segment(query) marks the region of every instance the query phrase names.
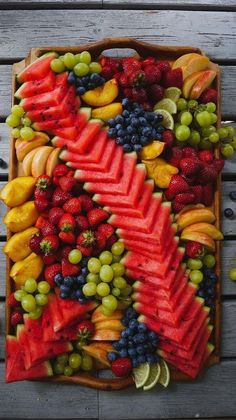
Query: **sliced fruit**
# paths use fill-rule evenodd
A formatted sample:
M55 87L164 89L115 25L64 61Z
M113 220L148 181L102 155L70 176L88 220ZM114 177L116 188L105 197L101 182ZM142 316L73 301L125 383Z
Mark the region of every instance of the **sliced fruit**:
M0 199L4 202L6 206L11 207L15 207L21 205L27 201L28 200L29 200L34 190L35 183L35 179L34 178L30 176L25 176L27 177L19 177L15 178L7 183L2 189L0 193Z
M208 57L200 55L196 56L195 56L188 61L186 65L182 66L181 66L183 74L183 78L184 80L192 73L207 69L210 63L210 61Z
M200 223L195 223L188 226L182 231L182 233L184 236L186 232L187 233L194 231L195 232L207 233L205 234L209 235L212 239L217 240L223 240L224 238L222 232L213 225L209 223L205 223L204 222Z
M18 232L22 231L31 226L33 226L37 219L39 215L34 203L34 201L28 201L21 205L10 209L4 217L3 221L11 232Z
M108 105L102 107L96 108L92 110L92 118L99 119L101 119L106 122L110 119L114 118L118 115L122 113L122 104L119 102L115 102Z
M51 61L58 55L54 52L50 52L43 55L36 60L31 64L29 65L19 73L17 75L17 80L22 83L23 82L40 79L44 78L49 71L52 69L50 69L50 65Z
M93 311L92 315L91 320L93 323L99 323L104 321L113 320L121 320L123 316L123 312L119 310L114 311L110 316L105 316L102 311L102 305L100 305Z
M143 387L148 379L150 372L150 366L147 362L142 364L141 364L136 368L133 369L133 376L136 387L136 388L140 388Z
M36 153L41 147L36 147L36 148L32 150L28 153L27 154L24 158L22 164L23 170L25 175L28 176L32 175L31 168L32 170L32 164L33 158Z
M17 261L12 267L10 273L10 277L13 279L17 286L23 286L25 282L28 278L33 278L37 280L38 276L39 277L43 270L44 265L42 259L37 255L33 253L31 253L31 254L22 260L21 261Z
M119 93L118 86L116 79L112 79L107 81L104 85L98 87L92 90L87 91L82 97L83 101L87 104L94 107L103 106L107 105L111 103L115 100Z
M176 103L179 98L180 97L182 92L180 91L182 90L176 87L170 87L166 89L165 88L164 96L165 98L169 98L170 99Z
M125 327L123 325L120 320L116 319L110 320L106 320L98 322L95 323L95 329L96 331L103 330L123 331Z
M181 239L185 241L194 241L198 242L207 247L210 251L214 252L215 250L215 243L213 239L208 235L206 233L200 232L193 232L195 231L188 232L190 231L186 232L183 231L181 234Z
M120 332L119 331L109 330L99 330L97 331L96 331L92 338L92 340L97 341L115 341L119 340L120 336Z
M210 210L206 208L201 208L203 209L198 209L190 210L180 215L178 219L178 225L180 229L182 229L192 224L200 222L205 222L212 223L215 221L215 217L214 213Z
M177 108L176 104L172 99L168 98L163 98L163 99L156 103L154 107L154 111L159 109L163 110L163 109L167 111L171 114L175 114L177 112Z
M60 161L59 156L61 152L61 149L59 148L54 148L50 154L47 160L46 165L46 174L51 177L54 169L57 164L59 164Z
M187 54L182 55L177 59L176 59L172 66L172 69L178 68L179 67L186 66L190 60L194 58L198 58L202 56L201 55L196 53L189 53Z
M32 235L38 233L38 229L34 227L30 227L23 231L18 233L16 233L10 237L3 248L4 253L14 262L20 261L28 256L31 252L31 250L29 246L29 242Z
M155 182L156 185L160 188L168 188L172 177L172 175L176 174L179 172L178 168L175 167L167 163L163 165L156 165L153 172L153 178Z
M199 203L197 204L193 204L185 205L183 209L178 213L175 216L175 220L178 220L179 216L191 210L199 209L204 208L206 207L203 204Z
M159 363L156 363L150 366L150 370L148 378L143 387L143 391L147 391L151 389L156 385L159 380L159 379L161 372L161 368Z
M103 121L98 119L91 119L84 128L79 135L74 143L71 143L68 145L68 149L73 152L78 153L82 153L86 151L91 143L94 139L99 133L103 124Z
M45 173L46 171L46 166L48 158L51 153L54 149L53 147L49 146L43 146L39 148L39 149L35 154L32 161L32 166L31 170L33 177L37 178L39 176Z
M168 366L164 359L161 359L160 362L160 366L161 370L160 375L158 379L158 383L162 385L162 386L166 388L169 384L170 380L170 371Z
M183 86L183 95L185 98L189 98L191 90L194 85L201 76L203 72L203 71L201 72L195 72L188 76L185 80Z
M33 140L29 142L28 141L24 141L20 139L17 139L15 143L16 153L18 161L23 161L23 160L28 153L32 150L40 146L42 146L49 142L50 139L46 133L39 132L35 132L35 136Z
M16 98L21 99L50 91L54 89L56 81L56 77L54 72L53 71L49 71L43 79L38 80L34 80L23 83L17 90L14 95Z
M215 78L216 76L216 72L212 70L206 70L208 71L204 71L202 75L198 78L192 89L190 93L190 98L193 99L198 99L201 95L205 89L206 89L210 86L212 82Z
M163 116L162 124L165 128L173 130L174 126L174 120L172 116L169 112L164 109L159 109L155 111Z
M165 147L165 143L160 141L154 140L149 144L143 147L140 153L140 158L145 160L150 160L154 159L160 155L163 151Z
M107 352L105 349L99 348L95 343L91 343L93 344L87 345L82 347L85 352L97 360L102 363L109 368L110 368L110 363L107 357ZM112 345L111 348L112 350Z

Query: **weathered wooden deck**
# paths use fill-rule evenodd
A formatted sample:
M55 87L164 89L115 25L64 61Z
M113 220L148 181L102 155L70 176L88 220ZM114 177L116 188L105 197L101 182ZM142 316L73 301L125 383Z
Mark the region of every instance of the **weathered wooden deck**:
M222 66L222 110L223 120L236 120L236 0L54 0L50 1L44 0L31 1L27 0L0 0L0 157L8 161L9 147L8 131L3 121L10 111L11 85L11 67L13 63L25 57L31 47L51 45L76 45L112 36L128 36L155 43L174 45L191 45L199 47L216 62ZM146 393L131 389L118 392L100 392L82 387L39 382L27 382L4 385L4 329L5 261L2 252L0 257L0 418L25 418L30 419L43 418L116 419L199 418L236 417L236 286L227 277L228 269L236 264L236 219L232 221L226 220L222 214L222 223L225 239L222 249L222 305L223 311L221 364L209 369L202 378L193 383L174 383L165 391L157 389ZM236 206L228 197L229 192L236 189L236 160L227 160L223 173L222 196L222 208L232 207L236 213ZM0 169L0 186L7 180L7 170ZM5 239L5 229L0 223L0 234L1 248ZM3 216L5 209L0 205L0 216Z

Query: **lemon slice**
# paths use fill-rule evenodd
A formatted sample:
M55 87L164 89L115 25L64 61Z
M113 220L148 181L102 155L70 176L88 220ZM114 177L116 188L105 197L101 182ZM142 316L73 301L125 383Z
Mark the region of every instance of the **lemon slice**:
M166 388L168 385L170 381L170 371L168 366L165 360L161 359L160 363L161 371L160 375L158 379L158 383L162 385L162 386Z
M175 114L177 111L177 107L175 102L169 98L164 98L155 104L154 109L155 110L163 109L167 111L171 114Z
M166 89L164 95L165 98L169 98L170 99L176 103L180 96L181 96L181 92L182 93L180 89L176 87L170 87Z
M161 368L159 363L156 363L152 365L151 364L149 376L143 387L143 390L146 391L152 389L157 383L159 379L161 372Z
M157 109L159 110L155 110L155 112L160 114L163 115L163 119L161 123L161 125L168 129L169 129L173 130L174 126L174 120L172 116L169 112L164 109Z
M133 376L136 387L136 388L140 388L144 386L149 376L150 370L150 366L147 362L142 364L141 364L136 368L133 369Z

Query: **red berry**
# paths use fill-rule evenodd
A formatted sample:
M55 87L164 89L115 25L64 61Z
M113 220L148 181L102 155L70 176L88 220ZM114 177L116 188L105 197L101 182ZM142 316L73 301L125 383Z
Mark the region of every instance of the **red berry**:
M184 205L189 204L194 202L195 197L194 193L190 192L185 192L187 193L181 193L176 195L174 199L174 202L177 203L186 204Z
M53 177L61 177L65 175L69 172L69 170L68 166L67 166L63 164L60 164L56 165L56 166L53 171Z
M44 271L44 277L47 282L53 287L55 286L54 279L54 278L57 274L61 274L62 272L62 268L61 264L57 263L55 263L51 265L46 267Z
M195 258L202 257L204 254L205 250L203 245L195 241L188 241L186 245L186 255L191 258Z
M113 234L115 230L113 226L107 223L103 224L100 224L97 229L98 232L102 234L103 234L103 235L106 240L110 238Z
M76 183L76 179L71 177L72 176L64 176L59 179L59 185L62 190L66 192L70 192L75 185Z
M74 244L76 241L76 237L74 233L70 231L66 232L63 232L63 231L59 233L59 237L62 242L68 244Z
M109 213L103 209L101 208L95 208L91 210L90 210L87 215L88 221L90 226L94 226L104 221L105 220L109 217Z
M124 87L128 87L130 85L129 80L126 74L124 73L122 73L119 78L119 82L120 86L124 88Z
M153 109L152 105L148 102L142 102L141 104L144 110L149 112L153 110Z
M131 57L126 57L128 58L123 58L121 63L124 71L128 74L132 74L134 71L142 69L141 68L141 63L137 58Z
M67 260L66 259L62 259L62 273L63 277L70 276L72 276L78 274L80 270L80 267L78 265L72 264Z
M93 251L93 247L84 247L80 245L77 245L76 248L81 251L81 254L82 252L83 256L87 256L87 257L92 255Z
M128 358L123 358L119 357L114 361L112 362L111 367L112 371L117 377L121 377L128 376L132 371L132 364L130 359Z
M201 170L198 176L198 180L199 184L204 185L210 182L214 182L216 180L217 176L217 172L213 164L205 164L205 165Z
M54 176L52 180L53 185L59 186L59 177Z
M143 68L144 66L144 68L149 65L151 65L155 63L155 58L153 57L148 57L142 61L141 64Z
M80 199L82 211L87 213L88 212L94 207L94 203L92 199L89 195L83 194L79 196L79 201Z
M175 146L171 148L169 153L168 154L168 163L169 163L174 166L178 168L180 167L180 160L182 159L183 153L181 148L177 146Z
M206 163L210 163L213 162L214 156L213 152L209 150L201 150L198 152L198 156L200 160Z
M58 225L61 231L66 232L72 231L74 230L76 226L76 222L74 217L69 213L64 213L62 217L60 219Z
M191 177L195 175L201 170L202 166L202 162L201 162L195 157L185 157L187 158L182 158L180 161L180 167L182 171L183 174L187 177Z
M157 65L157 66L161 72L162 73L164 73L170 71L171 69L170 63L167 61L160 61Z
M102 68L101 76L102 76L107 80L111 79L113 75L113 70L110 65L104 65Z
M216 157L212 163L214 167L218 174L219 173L222 171L222 170L224 166L225 162L223 159L220 158L216 159Z
M87 217L83 215L79 215L74 219L76 220L77 228L80 230L85 230L89 228L89 225Z
M129 85L135 87L139 87L145 85L146 79L146 75L144 71L142 70L137 70L133 72L129 75L128 81L129 79Z
M168 189L164 192L167 193L170 198L174 198L177 194L187 192L189 191L189 186L185 180L179 175L173 175L171 178L171 180Z
M106 243L106 247L111 248L112 245L116 242L117 242L118 238L117 238L116 234L112 234L107 240Z
M200 185L194 185L191 187L191 191L195 194L193 195L195 196L194 203L201 203L202 199L202 186Z
M81 211L81 202L80 197L74 197L70 199L63 205L64 212L70 213L74 215L79 214Z
M62 257L60 258L68 259L68 256L71 251L72 251L73 247L69 246L64 246L64 247L60 249L59 254Z
M149 100L153 102L156 102L162 99L164 95L164 89L161 85L157 84L154 84L150 86L149 85L148 90Z
M182 148L182 152L183 158L194 157L198 157L198 153L197 150L189 146Z
M161 72L157 65L153 64L149 65L147 65L144 70L145 72L145 79L146 83L151 85L152 84L157 83L160 81L161 77Z
M49 221L48 221L42 226L41 231L41 232L44 237L48 235L55 235L57 234L57 230L56 226Z
M48 188L51 184L51 179L48 175L44 174L45 175L41 175L36 179L36 183L35 186L40 189L44 190L48 189Z
M209 206L213 203L214 195L214 191L212 182L207 184L202 186L202 194L201 201L205 206Z
M206 104L206 103L211 102L217 103L217 91L215 89L209 88L202 93L202 94L199 99L199 102Z
M176 202L174 199L172 202L172 208L174 212L174 213L178 213L186 206L182 203Z
M162 133L162 141L165 142L167 148L172 147L172 146L174 142L175 137L173 131L168 129L169 130L164 130Z
M145 89L143 88L132 88L132 100L136 102L142 103L147 101L148 99L147 93Z
M58 207L54 207L49 210L49 222L55 225L57 225L60 219L63 215L64 213L63 209Z
M40 229L47 223L47 219L41 216L40 215L37 219L35 226L36 228Z
M43 238L40 243L41 252L45 255L47 255L52 254L56 252L59 246L59 240L57 236L55 235L48 235Z
M78 235L77 240L77 245L84 247L92 248L96 243L96 237L94 232L90 230L85 230Z
M60 188L56 188L53 194L52 200L53 204L53 206L58 207L62 207L66 201L70 199L72 196L70 192L66 192L64 191Z
M14 311L11 315L10 322L13 327L14 327L19 324L23 323L23 313L20 311Z
M174 87L182 88L183 84L183 78L182 69L180 68L176 68L176 69L168 71L169 72L164 73L163 80L163 84L166 88L169 87L176 86Z
M94 254L98 254L97 253L102 251L105 247L106 243L106 239L103 234L98 231L95 232L96 240L96 248L94 250Z
M133 100L132 89L130 88L124 88L123 90L124 96L131 100Z
M35 207L36 207L39 212L43 212L44 211L48 208L49 204L49 201L46 199L40 199L38 198L34 200Z
M86 340L90 338L91 338L94 333L95 330L94 325L90 320L84 320L80 322L76 328L76 329L78 333L78 338L82 340Z
M45 265L50 265L54 263L57 259L57 257L54 253L53 255L44 255L41 257Z
M14 307L15 307L19 305L19 304L18 300L17 302L14 296L14 292L12 292L9 296L7 302L9 306Z
M29 243L29 248L30 246L31 251L38 255L41 255L42 253L41 247L40 244L43 238L42 235L38 234L34 234L36 235L31 236Z

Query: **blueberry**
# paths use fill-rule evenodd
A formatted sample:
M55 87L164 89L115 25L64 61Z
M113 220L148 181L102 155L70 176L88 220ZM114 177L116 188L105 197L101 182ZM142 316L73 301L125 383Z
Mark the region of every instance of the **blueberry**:
M132 127L137 127L139 124L139 120L136 118L131 118L131 123Z
M124 139L121 137L117 137L115 141L117 145L118 144L119 145L123 145L124 143Z
M109 127L115 127L116 124L114 119L109 119L108 122Z
M128 342L127 341L125 338L121 338L119 341L119 346L120 344L121 348L125 348L126 347Z
M124 338L128 338L127 330L123 330L121 333L121 337Z
M87 85L88 84L90 80L90 76L89 75L81 77L81 80L83 84Z
M137 358L132 358L132 364L133 368L137 368L139 365Z
M117 130L114 128L110 128L108 131L108 136L112 138L116 137Z
M114 351L110 351L107 356L109 361L112 362L116 360L118 356L119 355L115 352Z
M127 153L131 152L132 150L133 152L133 147L129 144L127 143L126 142L123 146L124 151Z
M119 132L117 131L123 128L122 125L117 123L115 126L116 131Z
M62 275L61 274L57 274L56 276L55 274L54 281L59 287L63 282L63 280L64 280Z
M70 73L69 71L68 79L67 79L69 84L75 84L76 80L75 75L72 70Z
M69 295L71 290L70 287L67 286L63 284L60 286L60 290L62 294L63 293Z
M120 357L128 357L128 351L124 348L122 348L119 352Z
M139 364L145 363L146 359L147 358L143 355L138 355L137 359Z
M76 77L75 81L76 87L82 87L83 85L82 81L80 77Z
M163 115L159 113L155 113L154 120L155 121L161 122L163 119Z
M93 82L98 82L99 81L100 83L100 75L97 73L93 73L91 74L90 75L90 80Z
M125 315L128 319L132 319L137 317L137 314L135 310L131 307L130 307L126 309L125 314Z
M60 294L60 298L65 299L69 298L68 297L68 294L66 294L62 292Z
M81 272L85 277L89 272L88 268L86 267L82 267Z
M140 355L145 354L145 348L143 344L139 344L136 348L137 353Z
M155 138L157 140L161 140L162 139L162 135L160 133L156 133Z
M215 291L214 287L209 287L207 290L207 295L208 293L209 297L214 297L215 295Z
M143 343L145 342L147 337L146 336L144 333L139 333L134 336L134 340L135 344Z
M155 340L159 337L158 336L157 333L153 331L149 331L148 334L148 338L150 341Z
M158 126L157 128L157 132L161 134L165 129L163 126Z
M158 340L153 340L152 339L151 344L153 347L154 348L156 348L158 345Z
M142 147L140 144L134 144L133 149L134 147L134 151L139 152L141 151Z
M215 273L213 273L210 275L210 279L213 284L217 283L218 277Z
M66 276L64 279L64 285L70 288L71 288L74 282L74 278L71 276Z
M146 356L146 360L148 363L153 364L157 362L157 358L155 354L147 354Z
M124 118L128 118L130 114L128 110L124 110L122 113L122 115Z
M132 144L138 144L139 143L139 139L137 135L132 135L131 140L130 140Z
M79 286L83 286L86 282L83 275L78 275L76 278L76 282Z
M135 348L128 348L128 353L131 358L136 357L137 353Z
M144 136L148 136L152 133L152 129L150 127L146 126L147 127L143 127L142 132L142 133Z
M236 191L233 191L229 193L229 196L232 201L236 201Z
M132 134L134 133L134 128L130 125L128 125L126 129L127 131L127 133Z
M129 326L126 330L128 335L128 337L132 337L134 334L134 330L131 328Z
M124 118L123 119L122 115L117 115L115 118L116 125L117 124L123 124Z
M134 329L136 332L139 323L138 322L136 319L131 319L129 322L129 328Z
M212 270L208 268L204 268L203 271L203 273L206 278L210 278L210 277L213 272Z
M232 218L233 220L235 216L233 210L230 208L226 208L224 211L224 213L225 217L232 220Z
M211 306L213 304L214 300L210 297L206 297L205 301L206 305Z
M100 85L101 85L105 84L106 80L104 77L100 76Z
M87 86L87 89L90 90L94 89L96 87L94 83L90 82L89 82Z
M83 298L83 292L79 289L78 288L75 292L76 298L78 299Z
M76 90L76 94L82 95L86 92L86 88L81 86L82 87L77 87Z
M117 341L113 343L113 348L118 351L122 349L122 347L119 342L120 341Z
M122 129L121 129L117 131L117 135L120 137L123 137L125 135L125 131Z
M147 121L150 122L154 121L155 117L155 114L151 112L145 112L145 114L144 114Z
M121 322L122 322L123 325L127 327L129 323L129 321L126 317L124 318L123 318ZM129 335L128 329L125 330L127 335L128 337Z
M146 126L147 122L145 118L144 117L140 117L139 119L139 123L143 126Z
M76 299L76 291L75 290L70 293L70 298L72 299Z
M203 290L199 290L198 292L198 296L202 298L206 297L205 296L205 291Z
M140 139L140 141L141 145L145 146L146 145L149 143L149 139L145 136L141 136Z
M80 266L83 267L87 267L87 262L88 264L89 257L83 257L80 262Z

